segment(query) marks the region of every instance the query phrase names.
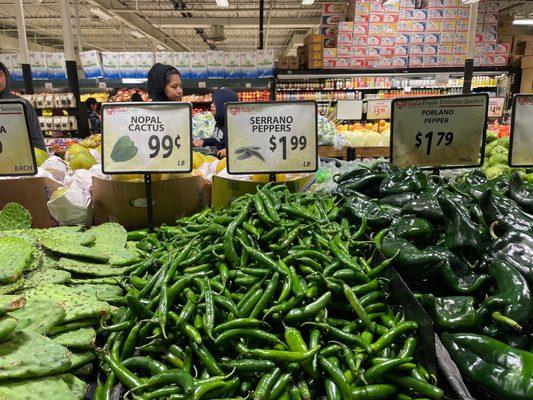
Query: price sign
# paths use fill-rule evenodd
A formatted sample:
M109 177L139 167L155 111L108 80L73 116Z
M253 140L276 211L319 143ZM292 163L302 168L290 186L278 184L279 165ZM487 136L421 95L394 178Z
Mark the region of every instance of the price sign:
M188 172L192 171L192 152L191 148L192 138L192 124L191 113L192 107L190 103L170 102L154 102L150 103L107 103L102 106L103 125L102 140L102 169L104 173L112 174L129 173L167 173Z
M317 118L317 109L315 101L304 101L300 102L227 103L226 107L227 127L227 157L228 173L235 174L301 172L314 172L317 168L318 151Z
M395 99L392 103L391 146L391 162L397 166L404 167L412 164L425 168L452 168L480 166L483 162L488 100L488 94L473 94L471 95L439 96L404 99Z
M488 116L490 118L497 118L502 117L504 108L505 98L501 97L491 97L490 99L489 97Z
M367 102L367 119L369 120L390 119L391 115L391 100L373 99L368 99Z
M518 94L513 97L512 121L510 137L509 164L512 167L533 167L533 95Z
M35 175L37 172L37 167L27 120L26 109L25 103L21 100L7 100L5 101L0 101L0 176L12 176Z
M363 100L338 100L337 103L336 114L337 112L337 119L344 120L358 120L362 119Z

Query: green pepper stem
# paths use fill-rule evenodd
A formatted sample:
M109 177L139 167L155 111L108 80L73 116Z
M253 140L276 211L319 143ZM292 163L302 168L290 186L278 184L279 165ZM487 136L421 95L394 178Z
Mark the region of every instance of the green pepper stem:
M496 311L492 313L492 317L494 321L501 323L521 332L522 330L522 326L517 322L509 317L505 316L498 311Z

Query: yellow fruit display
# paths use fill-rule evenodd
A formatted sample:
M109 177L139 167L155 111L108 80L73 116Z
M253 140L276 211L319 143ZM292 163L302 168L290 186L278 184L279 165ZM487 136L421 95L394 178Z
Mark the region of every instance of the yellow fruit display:
M112 175L111 179L114 181L127 182L137 183L144 182L144 175L140 174L115 174L117 175Z
M260 183L268 183L269 181L269 175L267 174L255 174L251 176L251 182Z
M226 168L227 165L226 158L223 158L217 163L216 168L216 173L218 173Z
M34 150L37 166L40 167L48 158L48 156L47 152L43 150L38 148L34 148Z
M196 152L193 151L193 168L199 168L205 161L204 155L202 153Z
M85 151L81 151L77 153L77 154L70 158L69 162L69 166L72 170L83 169L89 169L97 163L94 157L86 150Z
M68 160L75 156L79 153L81 152L85 152L88 154L90 154L87 149L87 148L80 144L76 143L68 147L68 148L65 155L65 159Z

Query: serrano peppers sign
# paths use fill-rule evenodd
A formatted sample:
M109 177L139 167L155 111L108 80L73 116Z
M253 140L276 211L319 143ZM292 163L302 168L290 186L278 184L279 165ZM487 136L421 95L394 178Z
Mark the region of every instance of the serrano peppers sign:
M102 140L102 166L103 172L109 174L132 173L167 173L190 172L192 168L192 152L191 148L192 134L191 104L176 102L154 102L152 103L107 103L102 106L103 125Z
M533 95L517 94L513 99L512 124L510 138L509 165L512 167L533 167Z
M413 164L423 168L460 168L482 166L484 153L488 99L488 94L470 94L467 95L423 97L407 99L395 99L392 103L391 146L391 163L401 167Z
M37 167L28 126L25 102L17 100L10 100L6 101L0 101L0 176L12 176L35 175L37 172Z
M301 102L227 103L226 107L227 125L227 166L229 174L275 173L296 172L313 172L317 170L318 144L316 103L313 101Z

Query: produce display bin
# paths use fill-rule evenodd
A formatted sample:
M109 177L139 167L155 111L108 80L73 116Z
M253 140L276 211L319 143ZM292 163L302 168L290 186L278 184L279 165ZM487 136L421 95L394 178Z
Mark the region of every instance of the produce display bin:
M51 196L61 185L57 182L48 178L40 177L31 177L33 178L5 179L0 180L0 209L4 207L7 203L15 202L21 205L30 211L33 227L38 228L45 228L57 226L58 222L52 217L48 209L47 204Z

